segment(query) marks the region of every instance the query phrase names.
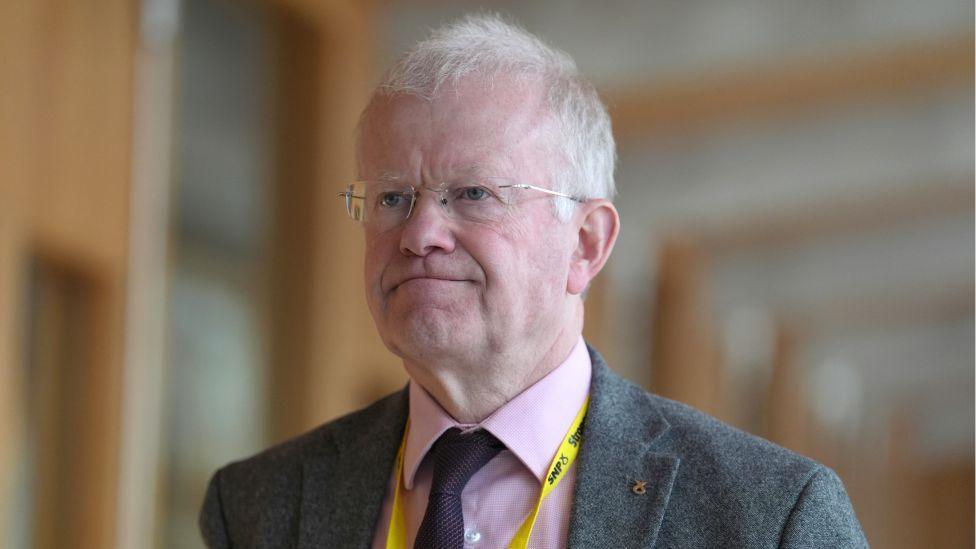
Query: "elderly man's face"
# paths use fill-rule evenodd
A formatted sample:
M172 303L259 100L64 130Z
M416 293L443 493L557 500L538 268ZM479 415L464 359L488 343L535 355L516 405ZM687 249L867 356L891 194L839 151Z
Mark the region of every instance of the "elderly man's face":
M507 216L497 222L480 222L450 216L431 192L421 193L408 220L392 227L365 226L366 251L365 276L368 304L382 338L394 353L416 361L453 359L476 361L487 354L509 352L518 347L545 345L565 322L569 263L575 244L572 223L561 223L553 217L552 197L534 190L514 191L515 202ZM456 87L447 84L432 102L405 95L377 102L363 130L360 153L361 179L395 178L416 185L439 189L445 182L492 177L552 188L550 119L539 87L500 79L489 85L478 79L465 78Z

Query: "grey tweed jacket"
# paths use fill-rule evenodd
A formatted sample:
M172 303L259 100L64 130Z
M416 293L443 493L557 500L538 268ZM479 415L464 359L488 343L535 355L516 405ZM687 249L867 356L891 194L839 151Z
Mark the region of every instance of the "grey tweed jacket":
M868 546L840 479L828 468L757 437L741 432L689 407L651 394L613 374L596 351L590 348L593 367L590 408L585 423L568 536L569 547L752 548L832 548ZM405 423L409 399L405 390L248 459L230 464L218 471L210 481L199 523L206 543L213 548L357 548L370 546ZM638 495L633 489L635 481L646 481L646 492Z

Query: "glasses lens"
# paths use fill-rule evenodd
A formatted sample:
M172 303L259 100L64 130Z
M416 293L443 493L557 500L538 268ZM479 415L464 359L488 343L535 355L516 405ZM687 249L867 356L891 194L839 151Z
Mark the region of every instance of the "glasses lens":
M392 227L407 219L420 195L428 194L441 205L448 214L457 219L479 222L491 222L500 221L509 215L515 189L491 181L457 182L438 189L423 188L418 192L412 186L398 182L376 181L363 181L351 184L344 195L347 212L352 219L383 227Z
M497 185L487 182L479 182L477 183L460 183L451 185L446 192L452 213L463 219L479 222L493 222L502 219L509 210L507 205L511 203L510 189L501 188Z
M353 219L357 221L365 221L365 213L366 183L362 182L357 182L348 186L345 195L345 203L348 215Z
M408 217L414 200L414 191L412 187L401 183L376 181L362 183L363 209L363 220L370 223L385 226L395 225Z

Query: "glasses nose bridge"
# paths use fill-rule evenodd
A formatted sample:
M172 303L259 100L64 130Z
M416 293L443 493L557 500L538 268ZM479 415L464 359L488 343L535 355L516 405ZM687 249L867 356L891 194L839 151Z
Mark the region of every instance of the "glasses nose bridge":
M422 186L414 187L411 196L411 205L404 222L413 216L414 211L418 209L420 200L424 194L432 194L435 201L448 216L451 217L450 201L448 197L449 189L445 188L440 189L429 187L424 185Z

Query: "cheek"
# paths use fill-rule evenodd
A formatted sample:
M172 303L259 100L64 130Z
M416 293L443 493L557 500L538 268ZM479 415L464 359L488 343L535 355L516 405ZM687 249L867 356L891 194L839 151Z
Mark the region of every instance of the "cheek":
M367 294L370 296L381 292L380 285L383 273L392 259L394 254L399 253L395 241L391 241L391 239L373 236L367 234L365 240L364 269L364 278Z
M537 299L554 301L564 296L566 292L568 269L568 260L565 254L558 248L554 246L539 248L532 259L532 271L529 275L534 281L533 286Z
M550 230L527 230L523 227L515 227L517 233L499 241L497 246L482 248L481 257L492 258L504 258L503 261L490 261L485 264L485 268L498 286L503 288L511 307L519 303L526 306L551 302L554 298L565 294L569 260L571 252L566 250L562 232Z
M563 224L552 218L552 213L548 202L544 205L540 205L536 212L537 222L524 228L526 233L523 238L526 245L523 252L527 262L535 266L535 268L545 272L548 279L566 271L568 267L571 250L570 242L571 232L568 224Z

